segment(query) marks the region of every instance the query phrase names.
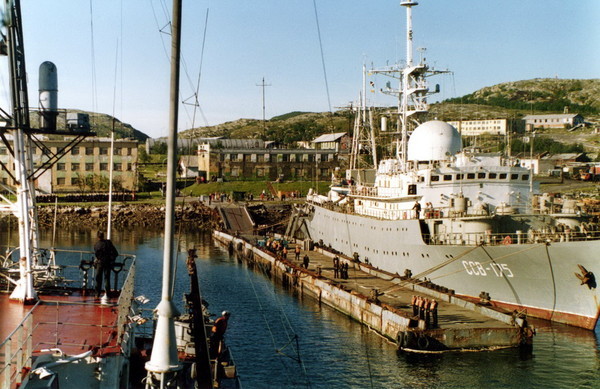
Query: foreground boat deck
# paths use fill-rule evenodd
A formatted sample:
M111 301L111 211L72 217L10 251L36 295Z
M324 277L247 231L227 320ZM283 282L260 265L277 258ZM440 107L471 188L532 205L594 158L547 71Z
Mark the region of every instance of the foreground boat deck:
M40 302L35 305L23 305L20 301L10 300L8 293L0 293L0 340L4 341L23 321L28 313L31 312L33 329L32 334L32 347L34 355L42 349L57 348L70 355L83 353L92 349L94 356L99 356L119 352L117 337L118 310L116 297L109 298L107 306L100 304L100 299L88 295L84 295L77 289L70 294L46 294L38 296Z

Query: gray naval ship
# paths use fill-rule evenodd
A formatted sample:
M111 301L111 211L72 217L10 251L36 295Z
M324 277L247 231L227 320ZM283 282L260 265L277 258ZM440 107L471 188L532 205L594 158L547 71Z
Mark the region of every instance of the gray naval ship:
M519 166L513 159L497 154L484 154L462 148L461 134L452 126L437 119L420 123L419 119L427 110L426 98L430 93L424 78L435 72L423 62L413 64L411 8L418 4L413 1L401 1L407 12L407 59L404 67L383 69L381 73L397 72L400 81L397 91L400 128L395 156L379 161L372 180L366 180L366 171L349 170L342 185L334 185L326 195L310 191L305 204L298 209L289 231L383 270L444 286L457 294L532 316L594 330L600 311L600 298L594 273L599 272L600 235L597 223L579 208L575 200L555 199L549 195L537 195L531 171ZM354 141L375 137L361 137L355 127ZM372 159L376 160L374 143Z

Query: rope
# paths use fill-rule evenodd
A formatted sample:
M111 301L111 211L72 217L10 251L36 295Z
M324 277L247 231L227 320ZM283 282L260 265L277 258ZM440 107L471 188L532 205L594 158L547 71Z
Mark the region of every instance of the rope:
M275 353L291 359L299 363L307 380L308 387L311 386L305 366L300 356L299 348L296 349L297 355L297 359L289 356L280 351L287 347L294 339L298 339L297 335L294 334L294 338L288 339L288 343L281 348L277 348L277 344L274 333L269 321L265 315L265 309L259 297L254 282L247 271L247 276L256 298L259 308L267 329L271 337L272 343L274 347ZM288 371L283 359L278 359L282 365L283 371L287 373ZM280 309L288 324L290 329L292 329L291 324L287 318L284 311ZM280 308L282 305L272 290L271 292ZM290 380L289 374L287 378L289 382ZM288 328L284 327L287 333ZM289 384L293 386L292 382Z
M475 246L460 254L456 257L453 257L448 260L443 262L412 277L412 278L419 279L422 277L426 276L435 271L436 271L461 258L478 248L480 246ZM403 288L410 281L403 281L398 285L383 291L386 292L391 292Z

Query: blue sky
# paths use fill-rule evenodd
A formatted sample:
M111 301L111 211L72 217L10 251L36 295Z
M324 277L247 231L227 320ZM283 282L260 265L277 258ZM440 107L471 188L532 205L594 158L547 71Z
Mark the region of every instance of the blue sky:
M37 106L37 76L39 63L49 59L59 67L59 106L112 114L152 137L166 136L168 127L168 92L169 66L164 46L169 47L168 37L157 30L166 24L165 8L170 9L171 0L91 0L38 1L24 1L22 5L31 105ZM294 111L329 111L313 4L311 0L206 1L202 0L184 0L183 54L190 80L182 73L182 100L191 97L197 81L207 8L209 12L199 96L202 113L196 113L195 126L216 124L240 118L262 118L262 90L258 85L263 77L270 86L266 88L266 118ZM497 83L542 77L577 78L600 78L600 0L582 0L575 2L552 0L421 0L413 10L414 46L427 48L425 57L435 68L447 68L455 73L435 80L442 88L441 99L460 96ZM316 0L332 110L357 100L361 86L363 61L378 68L405 58L405 11L398 0ZM192 127L192 107L181 108L180 131ZM394 104L390 97L373 93L368 100L374 104ZM2 75L0 102L5 108L7 78ZM90 6L93 10L94 54L92 62ZM94 73L97 89L95 98L91 88ZM375 78L378 87L388 80ZM2 73L6 73L6 63L2 62Z

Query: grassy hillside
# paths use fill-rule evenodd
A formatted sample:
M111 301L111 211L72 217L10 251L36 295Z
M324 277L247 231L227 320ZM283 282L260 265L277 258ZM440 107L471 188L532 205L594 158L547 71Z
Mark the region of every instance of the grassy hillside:
M504 83L483 88L473 93L457 98L445 100L450 103L486 105L490 106L536 113L551 112L562 112L567 106L570 113L579 113L585 116L589 115L597 116L600 111L600 102L597 98L600 93L600 79L581 80L577 79L533 79L528 80Z
M430 116L445 120L506 118L519 118L532 113L562 113L567 106L570 113L581 113L588 121L595 122L600 121L600 83L599 79L584 80L533 79L506 83L483 88L471 94L431 105ZM209 127L200 127L183 132L180 136L192 138L218 136L233 138L263 138L266 132L266 138L287 143L303 140L310 140L323 133L338 132L351 132L353 125L352 113L348 111L340 111L332 113L312 113L295 111L271 118L264 123L260 120L242 119Z

